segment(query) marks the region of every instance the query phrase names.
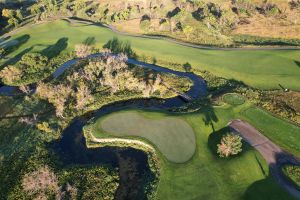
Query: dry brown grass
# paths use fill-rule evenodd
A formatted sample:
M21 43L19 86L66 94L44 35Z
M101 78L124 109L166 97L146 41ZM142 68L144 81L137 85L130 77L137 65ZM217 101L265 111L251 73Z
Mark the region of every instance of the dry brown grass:
M114 23L113 24L119 31L131 33L136 34L141 34L145 32L141 29L139 23L140 25L140 19L134 19L132 20L122 21Z
M296 38L300 38L300 14L293 13L291 13L287 15L286 19L282 19L274 17L267 17L258 14L248 19L250 23L249 24L239 25L232 33L233 35L237 35L241 34L245 35L249 35L265 37L280 38L291 38L289 39Z

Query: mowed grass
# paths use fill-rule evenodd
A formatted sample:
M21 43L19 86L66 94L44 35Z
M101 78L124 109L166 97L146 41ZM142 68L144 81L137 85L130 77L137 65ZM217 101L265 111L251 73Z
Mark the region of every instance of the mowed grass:
M169 161L177 163L182 163L188 161L193 155L195 151L196 147L195 137L194 132L190 125L183 120L179 118L169 117L162 114L158 115L154 118L149 118L147 114L141 112L133 111L125 111L121 112L115 113L104 118L94 125L94 132L95 136L101 135L101 132L106 132L111 134L114 136L124 137L129 136L138 136L144 138L148 140L159 149L159 150Z
M268 112L255 107L251 107L241 112L242 117L251 123L255 127L274 142L282 147L288 151L293 153L299 157L300 157L300 127L292 124L287 121L278 118L272 115Z
M225 94L223 97L223 101L231 105L240 105L244 103L245 101L244 97L238 94L234 93L228 93L229 94Z
M72 25L65 21L57 21L38 25L22 30L11 38L11 41L21 36L28 34L30 37L27 42L22 45L15 51L8 56L13 57L28 51L41 51L49 46L55 44L60 38L67 38L68 46L64 51L72 51L75 44L84 42L89 37L95 39L95 43L97 47L101 47L109 40L116 36L120 39L131 43L133 49L139 55L143 55L154 58L160 63L177 63L182 64L189 62L194 69L207 70L219 76L230 78L242 81L251 86L263 89L279 89L279 84L283 85L284 87L299 91L300 79L300 50L258 50L260 51L244 50L240 51L236 50L205 50L182 46L164 40L154 39L149 39L126 36L119 35L113 32L108 29L96 26L80 24Z
M156 146L158 154L160 158L161 168L160 180L157 193L157 199L164 200L218 199L222 200L245 199L261 200L270 199L274 200L294 199L280 187L269 174L268 166L264 160L258 152L247 144L243 144L243 151L240 155L227 159L219 158L216 152L216 146L221 136L226 133L227 129L225 128L230 120L238 118L243 118L253 124L243 112L246 109L251 107L250 103L246 103L238 106L230 106L228 105L210 108L205 108L198 112L185 114L178 114L155 111L139 110L127 110L126 112L136 112L143 116L152 120L161 120L165 118L173 118L186 121L193 129L196 137L196 150L192 158L186 162L181 164L170 162ZM286 144L289 142L285 136L291 136L296 133L288 131L295 126L280 120L276 122L279 127L284 127L282 141ZM102 120L108 119L111 116L118 116L118 113L125 113L122 111L116 113L112 113L97 120L97 127L101 124ZM264 133L271 137L273 130L271 121L270 126L266 126L262 129ZM94 134L98 137L115 137L110 134L98 132ZM259 109L254 111L256 116L260 114ZM138 139L133 133L131 138ZM300 129L295 127L297 133ZM265 116L268 120L271 116ZM260 120L260 118L255 119Z

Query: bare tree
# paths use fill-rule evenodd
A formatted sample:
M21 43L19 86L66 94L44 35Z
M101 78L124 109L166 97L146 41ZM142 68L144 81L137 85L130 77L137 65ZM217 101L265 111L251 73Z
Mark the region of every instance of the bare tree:
M75 52L77 57L80 58L84 58L91 54L93 50L93 47L86 45L82 44L78 44L76 45L75 46Z
M84 107L94 101L94 97L92 96L90 91L88 87L86 85L82 84L77 88L76 98L77 104L76 103L76 108L79 110L83 109Z
M27 95L29 95L31 92L31 90L29 86L25 85L21 85L19 88L21 91Z

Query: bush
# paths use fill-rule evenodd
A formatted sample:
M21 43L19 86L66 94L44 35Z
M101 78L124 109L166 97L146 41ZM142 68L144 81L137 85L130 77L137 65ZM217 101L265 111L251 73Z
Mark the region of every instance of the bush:
M284 166L283 169L283 173L293 182L296 187L300 189L300 166L292 166L288 165L290 166Z
M2 59L5 55L5 50L2 48L0 48L0 59Z
M223 97L223 101L231 105L242 105L245 101L244 97L238 94L234 93L227 93L229 94L225 94Z
M220 144L217 145L218 149L217 151L220 157L228 157L232 155L235 155L241 152L242 150L242 138L235 134L231 133L226 135L221 139L221 140Z
M144 20L140 22L140 26L142 30L143 28L144 31L148 31L150 28L151 23L150 20Z

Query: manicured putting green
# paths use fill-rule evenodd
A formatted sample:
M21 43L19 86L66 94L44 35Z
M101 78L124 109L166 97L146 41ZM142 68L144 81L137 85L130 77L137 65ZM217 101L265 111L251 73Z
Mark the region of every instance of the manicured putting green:
M160 119L156 119L148 118L144 115L131 111L126 112L116 113L103 119L99 125L102 130L115 136L138 136L146 139L153 143L164 156L170 161L177 163L182 163L188 161L192 157L194 153L196 148L195 137L194 132L190 125L185 121L179 118L169 117L165 117Z
M223 101L231 105L242 105L245 101L244 97L238 94L234 93L227 93L229 94L225 94L223 97Z

